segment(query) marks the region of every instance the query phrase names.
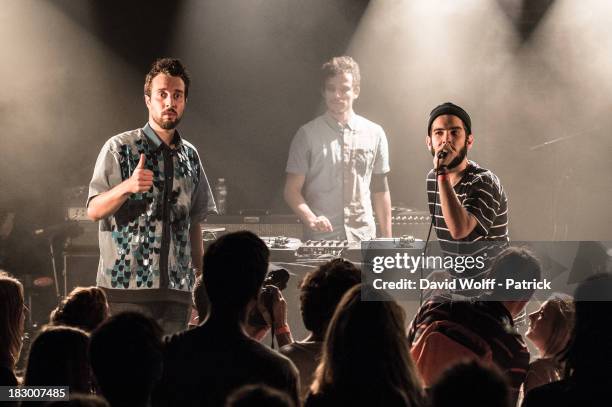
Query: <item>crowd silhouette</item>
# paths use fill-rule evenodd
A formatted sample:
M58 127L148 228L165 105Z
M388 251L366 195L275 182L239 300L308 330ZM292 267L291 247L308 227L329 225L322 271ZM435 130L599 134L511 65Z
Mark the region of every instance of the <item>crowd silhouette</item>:
M496 297L494 293L461 301L451 295L430 297L413 316L407 316L401 306L387 294L360 283L360 269L348 260L334 259L306 274L300 284L300 306L308 336L294 342L286 318L286 305L279 290L272 290L273 308L262 307L260 299L268 269L270 252L264 242L251 232L243 231L224 235L211 244L203 258L203 272L194 289L194 307L200 316L196 326L166 337L156 320L132 310L110 315L105 292L95 287L77 287L51 313L48 324L38 331L28 351L25 372L16 371L22 348L27 314L22 283L5 272L0 272L0 386L70 386L70 400L47 402L24 402L20 405L142 407L189 406L308 406L360 406L443 407L453 405L506 407L517 406L596 406L609 404L611 381L608 369L612 364L612 329L606 321L612 310L612 275L604 273L591 276L579 285L574 296L554 295L529 316L530 326L525 336L539 352L530 356L524 339L513 325L529 300L533 291L521 291L513 297ZM537 278L542 271L538 261L528 249L507 248L492 263L491 273L520 275ZM269 331L278 335L279 349L272 349L261 342L262 335ZM261 314L266 330L252 324L256 313Z

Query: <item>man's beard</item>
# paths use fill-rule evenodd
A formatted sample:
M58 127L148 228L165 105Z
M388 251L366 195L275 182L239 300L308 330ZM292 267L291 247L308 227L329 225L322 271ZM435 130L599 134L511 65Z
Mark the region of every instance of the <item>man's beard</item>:
M171 130L177 127L180 122L182 118L183 117L177 115L175 119L173 120L163 120L162 116L161 115L158 119L154 118L154 120L162 129L167 130ZM173 111L173 113L177 113L175 112Z
M467 155L467 140L463 147L459 150L458 154L447 166L447 170L451 170L455 168L461 164L463 162Z
M168 120L162 121L164 120L157 121L156 119L157 124L163 129L166 130L170 130L176 128L180 122L181 118L182 117L178 117L174 120Z
M467 155L467 146L468 142L466 137L466 140L463 147L459 150L458 155L446 166L447 170L451 170L455 168L461 164L466 157ZM430 149L432 156L436 157L435 156L435 151L432 146Z

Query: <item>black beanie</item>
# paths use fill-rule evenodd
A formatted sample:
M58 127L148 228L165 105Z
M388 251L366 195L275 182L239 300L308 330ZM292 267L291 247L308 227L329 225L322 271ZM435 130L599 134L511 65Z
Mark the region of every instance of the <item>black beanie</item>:
M433 122L438 116L445 115L453 115L459 117L463 122L466 129L467 136L472 133L471 128L471 121L470 117L466 111L462 108L450 102L446 102L436 107L431 111L428 123L428 134L432 133L431 132L431 127Z

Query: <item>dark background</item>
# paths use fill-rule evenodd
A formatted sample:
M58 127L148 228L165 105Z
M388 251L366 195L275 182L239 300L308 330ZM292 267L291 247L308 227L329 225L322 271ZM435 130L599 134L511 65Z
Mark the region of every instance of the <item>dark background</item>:
M113 135L145 124L148 115L142 97L144 77L153 59L162 56L178 57L189 67L193 82L180 133L198 148L210 181L225 176L229 187L228 209L261 208L284 214L290 211L281 198L288 146L298 127L322 112L318 71L322 61L345 52L355 57L362 67L362 92L355 111L384 126L389 140L392 170L390 177L393 204L425 210L424 178L432 162L424 144L427 116L432 107L449 99L465 107L471 115L476 141L470 157L500 176L510 202L510 237L520 240L611 240L609 203L612 193L610 174L612 82L612 6L593 0L577 3L567 1L473 0L469 1L263 0L176 1L6 0L0 13L2 96L0 100L0 213L16 212L15 235L23 251L32 230L60 222L64 218L63 189L88 184L97 154L105 140Z

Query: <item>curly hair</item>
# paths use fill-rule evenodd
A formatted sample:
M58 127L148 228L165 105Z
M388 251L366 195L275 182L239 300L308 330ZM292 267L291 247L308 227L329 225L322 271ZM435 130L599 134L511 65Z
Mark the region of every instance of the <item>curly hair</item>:
M106 295L102 289L93 286L91 287L77 287L71 291L69 295L62 301L60 305L51 312L50 317L50 323L53 325L62 325L80 328L88 332L90 332L109 316L109 309Z
M185 67L180 60L171 58L160 58L155 60L145 78L144 89L144 95L151 97L151 85L154 78L160 74L165 74L171 76L180 77L183 81L185 85L185 98L187 98L190 84L190 77Z
M343 295L353 286L360 283L360 270L351 262L339 258L330 261L322 265L315 270L306 275L300 285L300 296L302 317L306 328L316 334L323 336L329 322L335 310Z
M360 71L359 66L355 60L349 56L341 56L332 58L324 63L321 68L322 79L321 86L324 87L327 80L328 79L342 73L352 74L353 78L353 87L358 92L360 88Z

